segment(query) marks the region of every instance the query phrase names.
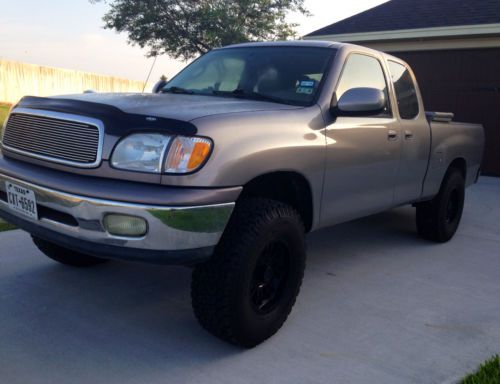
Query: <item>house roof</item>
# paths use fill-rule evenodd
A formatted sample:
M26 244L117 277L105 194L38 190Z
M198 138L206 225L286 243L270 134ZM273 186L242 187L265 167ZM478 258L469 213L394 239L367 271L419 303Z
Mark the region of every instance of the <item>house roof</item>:
M393 0L338 22L317 30L307 35L307 37L355 33L359 33L413 29L471 25L492 24L500 23L500 0Z

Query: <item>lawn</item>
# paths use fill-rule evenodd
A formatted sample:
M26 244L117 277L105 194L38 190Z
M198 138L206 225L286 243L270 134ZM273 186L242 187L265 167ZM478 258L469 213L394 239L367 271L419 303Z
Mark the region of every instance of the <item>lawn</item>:
M483 363L476 372L469 375L462 381L462 384L500 384L500 355L495 355L490 359Z
M9 104L4 103L0 103L0 127L2 127L5 120L10 109L11 105Z
M0 133L3 126L4 121L6 118L10 109L11 105L9 104L4 103L0 103ZM15 226L0 219L0 232L11 230L16 228Z
M8 223L1 219L0 220L0 232L7 231L11 230L16 229L16 228L17 227L12 224Z

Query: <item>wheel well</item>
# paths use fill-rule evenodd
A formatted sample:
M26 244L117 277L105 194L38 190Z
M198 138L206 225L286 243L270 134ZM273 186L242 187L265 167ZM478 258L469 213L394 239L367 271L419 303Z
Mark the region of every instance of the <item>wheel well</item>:
M239 199L250 197L258 197L267 198L283 202L295 208L300 214L307 232L311 229L313 218L313 209L312 194L309 182L301 174L294 172L279 171L259 176L253 179L244 185Z
M466 163L465 159L461 158L456 158L455 161L454 159L448 168L449 169L454 168L459 170L462 174L465 180L466 178L467 169L466 167Z

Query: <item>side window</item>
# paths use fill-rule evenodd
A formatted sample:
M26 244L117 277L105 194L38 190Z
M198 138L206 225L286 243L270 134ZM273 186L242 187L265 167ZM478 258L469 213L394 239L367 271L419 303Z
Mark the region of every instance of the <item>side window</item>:
M338 101L345 92L353 88L366 87L380 89L385 95L386 101L387 103L382 115L390 115L389 100L386 80L384 74L380 61L373 57L361 54L351 54L348 58L343 70L339 83L336 90L336 97Z
M417 93L413 80L409 71L405 66L389 60L389 70L391 74L392 81L394 85L398 106L400 117L403 119L413 119L419 114L419 107Z

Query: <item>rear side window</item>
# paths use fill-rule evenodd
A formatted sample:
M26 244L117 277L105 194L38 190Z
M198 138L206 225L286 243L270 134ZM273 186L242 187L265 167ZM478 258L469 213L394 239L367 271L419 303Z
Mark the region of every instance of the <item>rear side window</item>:
M405 66L389 60L389 69L395 90L397 101L400 117L403 119L413 119L419 114L419 107L417 93L412 77L409 71Z
M384 93L387 105L381 115L386 115L390 114L390 109L388 103L389 97L388 99L387 85L384 73L381 64L379 60L371 56L360 54L351 54L348 58L343 70L339 83L336 90L336 97L338 101L345 92L353 88L362 88L364 87L380 89Z

